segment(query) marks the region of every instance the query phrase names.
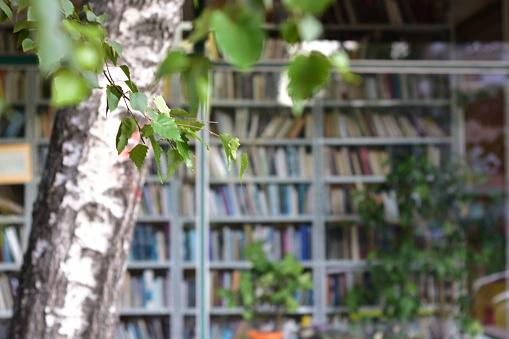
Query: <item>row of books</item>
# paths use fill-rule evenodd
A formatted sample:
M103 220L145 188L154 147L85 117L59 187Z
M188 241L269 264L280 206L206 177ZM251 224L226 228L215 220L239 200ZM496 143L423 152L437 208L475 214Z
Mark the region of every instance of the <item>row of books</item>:
M170 246L169 248L170 240L170 225L168 224L155 225L151 224L137 224L135 229L130 251L129 260L134 261L166 261L170 259Z
M381 137L444 137L448 134L439 125L433 117L420 114L417 112L398 112L382 113L365 110L356 109L350 112L342 112L335 110L325 115L325 124L324 133L325 137L340 138Z
M344 24L360 24L375 23L401 25L406 24L444 23L446 19L444 13L448 2L437 0L430 0L426 1L418 0L345 0L343 1L335 2L331 7L324 15L322 20L327 23Z
M231 184L223 185L214 185L210 187L210 192L209 207L211 216L277 216L281 215L292 216L307 214L311 213L313 192L309 184L277 184L271 183L264 185L247 184L245 185L235 185Z
M1 233L0 242L1 246L0 257L0 262L13 263L21 265L23 261L23 253L20 240L20 237L18 233L18 227L14 226L5 226Z
M265 110L241 108L237 108L234 112L229 112L217 109L213 111L213 120L217 122L212 128L219 133L226 132L235 136L241 139L270 138L288 138L292 139L301 137L312 138L313 119L312 115L304 113L304 117L296 117L286 108L274 108Z
M35 138L49 139L50 138L56 111L53 107L41 107L38 112L35 116Z
M2 273L0 275L0 310L4 311L8 310L12 310L14 305L14 298L17 294L19 283L18 279L15 275Z
M276 100L281 91L280 86L280 81L281 75L277 72L264 72L242 73L237 71L227 70L215 70L212 76L213 81L212 92L212 98L219 100L232 100L239 99L262 100Z
M356 185L348 184L350 185L329 185L325 187L324 196L324 212L329 215L340 215L357 213L357 204L359 197L360 199L359 192L364 187L359 187ZM390 220L399 219L399 212L395 190L390 190L388 191L382 191L376 194L374 197L379 200L383 206L386 218Z
M233 227L226 225L215 227L210 230L210 245L209 256L211 261L240 261L245 260L244 253L245 247L254 242L259 241L263 244L267 257L272 260L281 259L287 254L291 254L298 260L311 260L311 225L307 224L301 224L297 225L291 224L270 225L256 224L245 224L239 227ZM194 239L195 235L185 234Z
M337 269L330 269L327 275L326 302L328 306L345 306L348 293L356 286L361 287L368 291L371 284L371 275L369 272L353 271L346 271L343 269L339 268ZM448 278L439 280L430 274L421 273L417 273L408 277L408 283L415 284L421 305L425 306L435 304L442 302L448 303L454 301L457 296L455 280ZM375 296L369 296L365 306L378 304L380 300Z
M146 319L142 318L128 319L124 319L117 325L114 338L117 339L170 339L170 319L166 317L161 318L159 317L151 317Z
M237 291L240 287L240 283L242 274L241 270L215 270L211 271L209 291L210 291L210 305L213 307L228 307L227 299L220 297L219 290L224 289L232 291ZM313 295L312 291L306 291L304 292L297 293L293 296L299 305L305 306L312 305L313 301ZM273 309L273 305L264 305L261 307L269 312Z
M356 261L366 259L367 255L374 249L374 234L362 226L354 224L355 225L329 225L326 229L326 258L330 260L332 259L351 260Z
M339 74L334 74L331 78L325 89L325 98L329 100L379 100L383 99L406 100L420 100L445 99L449 97L449 77L442 75L394 73L392 74L382 73L384 74L362 74L362 83L358 84L345 81Z
M141 216L154 216L158 215L167 216L172 214L172 206L171 191L169 185L162 185L159 183L147 183L143 188L139 214Z
M122 307L127 309L130 308L161 309L169 305L169 290L170 290L168 277L165 275L156 274L153 270L147 269L137 276L133 272L127 271L124 278L123 294L122 303Z
M24 128L25 126L25 110L22 108L9 108L4 111L0 113L0 137L5 138L10 138L25 137L25 132Z
M325 165L325 174L329 176L372 175L387 175L390 169L388 152L384 149L380 148L356 147L331 147L326 148Z
M264 177L273 176L282 178L295 177L311 177L313 174L313 156L310 147L302 146L282 146L276 147L268 146L245 146L242 151L247 154L251 165L246 172L246 176ZM228 171L227 159L223 150L212 146L210 149L210 170L212 177L220 178L233 177L238 177L238 172L234 164L232 164L232 170Z
M326 297L326 302L327 306L345 306L348 294L355 286L367 289L371 284L371 276L369 272L357 271L350 271L339 268L337 269L329 269L327 276ZM374 298L368 301L368 305L373 305L378 301Z
M22 71L12 70L8 70L4 69L0 71L0 97L6 99L10 102L24 100L26 97L26 72Z

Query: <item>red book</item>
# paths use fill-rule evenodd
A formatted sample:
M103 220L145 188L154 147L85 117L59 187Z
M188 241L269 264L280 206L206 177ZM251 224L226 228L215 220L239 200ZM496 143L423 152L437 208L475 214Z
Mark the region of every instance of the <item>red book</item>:
M361 161L362 168L365 175L369 175L372 173L370 169L368 157L368 152L367 148L363 147L360 147L359 149L359 153Z

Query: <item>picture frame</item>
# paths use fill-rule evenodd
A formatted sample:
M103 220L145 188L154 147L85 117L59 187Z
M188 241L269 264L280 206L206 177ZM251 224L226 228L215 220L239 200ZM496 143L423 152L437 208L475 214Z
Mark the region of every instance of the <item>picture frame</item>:
M29 144L7 144L5 145L0 145L0 184L22 184L31 181L33 176L32 169L31 149Z

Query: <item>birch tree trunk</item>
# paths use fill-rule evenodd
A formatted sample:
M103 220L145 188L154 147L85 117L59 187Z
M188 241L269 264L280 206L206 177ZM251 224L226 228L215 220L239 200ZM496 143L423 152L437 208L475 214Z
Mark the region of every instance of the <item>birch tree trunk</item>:
M57 114L48 154L47 167L44 173L34 208L32 228L20 278L19 295L11 322L9 339L63 339L78 338L107 339L113 337L118 318L124 274L144 179L125 154L116 155L115 138L121 117L125 117L125 110L120 109L106 117L106 99L104 90L96 90L91 97L76 108L61 110ZM164 57L180 19L180 10L183 0L144 0L106 1L97 0L93 3L96 14L109 13L108 28L111 39L122 44L124 61L130 67L133 80L149 97L158 93L159 87L151 86L157 65Z

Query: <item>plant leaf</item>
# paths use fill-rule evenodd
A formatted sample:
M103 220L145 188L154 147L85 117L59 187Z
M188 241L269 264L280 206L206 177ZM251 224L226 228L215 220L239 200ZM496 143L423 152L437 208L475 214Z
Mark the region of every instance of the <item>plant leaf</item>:
M111 47L112 47L118 57L122 57L122 45L116 41L110 40Z
M155 138L152 134L149 138L151 142L153 150L156 163L158 177L161 183L163 183L163 179L160 166L161 160L161 156L163 152L163 150Z
M34 49L36 47L36 43L31 39L29 38L27 38L23 40L21 44L24 52Z
M161 96L156 96L153 100L157 108L161 113L168 114L170 113L170 110L166 103L165 99Z
M331 4L334 0L283 0L283 4L288 8L294 11L318 15L327 9Z
M138 144L129 152L129 156L140 172L141 172L142 167L147 154L148 148L147 146L140 144Z
M137 110L143 113L145 112L148 106L148 100L147 96L143 93L137 92L130 92L129 95L131 107L135 110Z
M227 162L228 170L231 171L231 163L232 159L235 163L236 162L237 150L240 144L238 138L232 138L228 133L224 132L219 135L219 137L223 145L227 159Z
M137 124L135 118L123 118L119 127L116 138L116 147L119 155L123 151L128 143L128 141L131 137L133 133L137 130Z
M310 98L320 90L325 84L329 77L330 64L328 59L322 53L314 51L307 56L305 55L299 55L293 60L291 62L288 69L288 75L289 79L288 90L290 96L294 101L305 100Z
M127 77L129 81L130 79L131 81L130 71L127 65L123 65L119 66Z
M323 29L322 24L317 20L315 16L308 14L303 17L298 23L298 29L299 35L303 41L310 41L318 39L322 33Z
M158 77L167 76L178 72L182 72L189 68L190 64L189 57L184 53L180 51L171 51L159 67L157 75Z
M74 10L74 6L70 0L59 0L60 4L60 7L66 16L70 16L73 12Z
M241 155L241 159L240 176L240 181L242 181L242 178L244 174L247 169L249 164L248 161L248 156L246 153L242 153Z
M200 15L197 19L194 20L193 26L193 30L189 38L189 42L195 43L200 41L204 39L207 35L209 31L211 24L211 18L213 11L211 8L206 8Z
M126 85L130 88L132 92L139 92L138 88L135 83L131 80L127 80L126 82L125 80Z
M180 134L180 131L175 121L175 119L165 114L152 114L152 126L155 132L159 134L163 138L171 139L179 141L182 141Z
M75 105L77 104L87 97L89 93L89 87L82 77L69 69L65 68L60 70L52 80L52 104L56 107L61 107Z
M183 137L184 141L183 142L179 141L176 141L177 150L179 154L183 157L183 160L186 166L194 173L194 168L193 163L191 159L191 156L195 156L189 151L189 146L187 138L185 136Z
M114 86L107 86L106 94L107 96L107 110L113 111L114 110L118 107L118 104L121 97L121 93L118 87Z
M11 21L12 19L12 10L10 6L2 0L0 0L0 8Z
M98 75L94 72L90 71L86 71L82 73L85 80L90 88L99 88Z
M211 24L214 30L215 38L222 53L233 65L239 68L246 69L252 66L260 57L263 49L265 38L265 32L256 16L251 15L238 6L229 5L220 10L216 10L212 13L211 20Z
M167 172L167 176L166 180L168 181L170 177L184 161L184 159L177 150L169 150L167 153L167 160L168 165Z

